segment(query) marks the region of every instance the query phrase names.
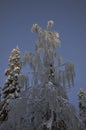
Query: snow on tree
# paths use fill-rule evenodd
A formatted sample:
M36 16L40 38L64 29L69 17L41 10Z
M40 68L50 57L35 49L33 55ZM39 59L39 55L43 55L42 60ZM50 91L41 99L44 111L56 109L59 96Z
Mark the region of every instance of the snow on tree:
M35 54L28 52L25 53L22 62L24 67L27 63L28 63L31 69L31 71L24 74L21 73L21 69L20 52L18 47L12 51L11 55L9 59L9 68L5 73L8 77L3 89L3 94L4 98L3 102L0 102L0 126L0 130L32 130L85 130L84 124L83 123L84 121L82 117L84 116L86 108L83 110L82 106L84 106L83 103L85 104L86 99L86 96L80 96L83 94L79 94L79 105L80 109L81 117L78 116L73 105L69 102L65 86L70 86L68 87L74 86L74 76L75 78L74 64L71 62L62 63L62 57L57 53L57 49L60 45L59 34L58 32L52 30L54 23L51 19L47 24L46 28L42 29L38 24L33 24L32 29L33 32L37 33L38 37L38 40L36 41L35 48L36 51ZM20 92L20 86L24 86L27 87L28 88L23 91L21 91L20 96L21 98L17 99L16 93ZM34 87L28 87L29 84L28 77L31 73L32 75L32 86ZM55 65L55 60L57 60L59 65ZM9 97L13 97L13 101L12 99L9 100L9 104L7 99L11 98ZM84 100L82 101L82 97L85 97L85 100ZM1 122L2 121L3 121L6 120L6 122ZM8 113L9 110L9 115Z
M59 47L60 46L59 33L55 31L53 31L52 27L54 24L54 23L51 19L50 22L49 20L45 29L43 29L37 24L33 24L32 28L32 32L35 32L38 36L38 38L35 44L35 48L36 52L35 54L29 53L31 52L26 52L24 55L23 60L23 64L24 66L28 63L30 66L33 72L33 76L34 84L38 84L40 81L43 85L44 84L49 81L50 81L55 84L59 84L65 86L66 86L67 83L69 87L72 86L74 86L74 76L75 78L74 64L72 62L68 62L63 64L62 62L62 58L57 52L57 47ZM56 67L55 63L55 60L58 60L58 64ZM64 70L61 70L61 67L64 66Z
M5 74L7 77L7 79L5 83L3 88L2 89L2 100L1 104L0 119L1 121L5 120L5 119L7 116L8 110L6 108L8 104L8 99L13 98L17 98L19 97L20 89L20 85L18 79L19 75L21 71L21 64L20 55L20 51L18 47L18 46L14 49L13 49L9 58L8 65L9 65L9 69L5 70Z
M18 80L19 75L21 71L21 64L20 55L20 51L18 47L18 46L14 49L13 49L9 58L9 64L8 62L9 68L10 69L5 70L5 75L8 77L3 88L3 98L9 98L9 97L11 93L13 97L16 98L20 95L18 94L20 91L20 86Z
M79 118L73 106L69 102L66 96L65 90L66 89L60 86L59 87L52 85L46 84L46 86L45 87L37 86L31 87L28 89L22 92L21 97L20 99L10 100L8 107L10 110L8 116L8 120L1 125L0 130L8 130L6 129L11 130L15 129L18 130L39 130L85 130L80 119Z
M79 115L81 119L85 125L86 127L86 94L81 88L78 95L78 99L79 109Z

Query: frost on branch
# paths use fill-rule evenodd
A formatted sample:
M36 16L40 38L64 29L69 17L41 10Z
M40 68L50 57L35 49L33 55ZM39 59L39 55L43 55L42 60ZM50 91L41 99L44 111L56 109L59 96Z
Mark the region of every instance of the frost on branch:
M34 85L37 84L42 83L40 84L45 84L49 81L50 81L55 84L63 86L74 86L74 79L75 75L74 68L74 64L72 62L62 63L62 58L57 52L57 47L61 46L60 45L59 33L55 31L54 32L52 28L54 24L54 23L51 19L50 22L49 20L45 29L43 29L37 24L33 24L32 28L32 32L35 32L38 36L38 38L35 44L35 54L31 53L32 52L27 52L24 54L23 61L23 65L26 65L28 63L32 70L33 79L33 83ZM57 66L55 62L56 61L58 62ZM64 67L64 70L60 68L63 67Z

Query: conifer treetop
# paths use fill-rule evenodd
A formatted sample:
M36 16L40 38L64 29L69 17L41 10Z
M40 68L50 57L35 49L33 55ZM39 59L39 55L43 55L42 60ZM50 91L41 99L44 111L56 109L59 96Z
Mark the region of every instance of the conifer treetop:
M8 63L9 67L14 67L12 68L17 67L21 68L20 55L20 50L18 46L18 44L15 49L13 49L9 58Z

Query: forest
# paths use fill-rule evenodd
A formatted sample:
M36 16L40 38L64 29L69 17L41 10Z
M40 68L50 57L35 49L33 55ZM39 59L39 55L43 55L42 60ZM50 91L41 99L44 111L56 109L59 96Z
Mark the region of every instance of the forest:
M35 47L34 52L25 52L22 58L20 55L21 51L18 45L11 51L8 61L8 67L5 71L4 73L6 77L6 80L3 86L0 87L0 130L85 130L86 128L86 93L85 91L81 89L78 93L78 105L79 111L77 112L74 105L70 103L70 101L67 94L67 89L71 90L74 85L74 80L76 75L75 70L74 63L70 61L66 62L63 62L62 57L57 51L61 44L59 33L53 29L54 23L55 22L51 20L50 19L44 29L37 24L33 24L31 30L32 33L36 33L37 37L37 39L35 43ZM31 69L26 71L28 72L24 72L21 70L27 66Z

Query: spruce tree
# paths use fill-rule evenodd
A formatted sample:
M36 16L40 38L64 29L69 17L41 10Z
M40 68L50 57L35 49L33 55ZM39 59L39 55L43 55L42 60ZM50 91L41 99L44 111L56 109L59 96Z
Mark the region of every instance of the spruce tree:
M21 71L21 64L20 55L20 51L18 47L18 46L14 49L13 49L9 58L8 65L9 65L9 69L5 70L5 74L7 77L7 79L3 88L3 98L9 98L10 94L13 98L15 98L19 97L20 87L18 79L19 75Z
M8 64L9 66L9 70L8 68L5 72L6 77L7 75L7 79L2 90L2 100L0 104L0 122L1 122L7 119L9 110L8 109L7 107L9 102L10 97L11 98L15 99L13 98L17 98L19 97L20 89L20 85L18 79L21 72L21 67L22 63L21 65L20 55L20 51L18 47L18 45L16 48L12 50L11 55L10 55Z

